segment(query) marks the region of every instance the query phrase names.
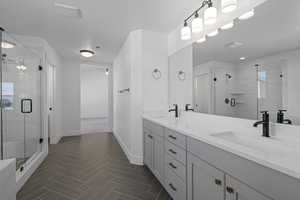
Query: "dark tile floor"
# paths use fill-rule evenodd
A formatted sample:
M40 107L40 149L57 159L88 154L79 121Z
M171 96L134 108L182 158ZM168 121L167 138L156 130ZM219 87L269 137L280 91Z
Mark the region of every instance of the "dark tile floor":
M167 193L156 179L146 167L131 165L128 161L119 144L111 133L102 133L98 134L90 134L82 136L64 137L58 145L50 145L49 155L28 181L17 195L17 200L165 200L170 199Z

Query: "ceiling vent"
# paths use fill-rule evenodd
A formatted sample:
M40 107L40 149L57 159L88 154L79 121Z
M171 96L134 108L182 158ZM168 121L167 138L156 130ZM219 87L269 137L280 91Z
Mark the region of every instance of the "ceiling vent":
M74 6L64 4L55 2L54 5L56 13L63 16L74 18L80 18L78 19L82 18L82 11L78 8Z

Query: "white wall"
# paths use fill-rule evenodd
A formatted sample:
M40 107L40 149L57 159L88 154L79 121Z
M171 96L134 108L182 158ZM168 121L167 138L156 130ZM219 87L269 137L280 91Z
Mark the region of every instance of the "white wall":
M185 104L192 104L193 102L193 48L191 45L181 50L170 56L169 57L169 105L178 104L180 109L184 109ZM185 72L185 80L179 80L177 76L179 71L181 71L181 70Z
M80 63L75 61L71 61L64 59L63 62L63 86L62 84L63 92L63 124L64 136L79 135L80 133Z
M167 70L168 72L167 39L166 35L149 31L142 30L138 30L130 33L127 39L114 62L114 133L130 161L131 163L138 164L143 164L143 142L142 119L143 112L163 110L167 111L168 87ZM156 67L162 72L162 78L158 80L152 79L152 72ZM130 92L120 94L118 90L130 88Z
M99 68L91 66L92 67L86 66L81 66L81 118L108 118L108 76L105 75L105 68Z
M131 108L130 99L131 101L131 91L124 93L119 93L120 90L131 87L131 59L130 61L131 51L132 35L129 35L127 39L120 50L118 55L115 59L113 64L114 72L114 82L113 86L114 104L114 120L113 132L123 149L130 161L131 158L131 127L130 123L131 121L130 114L132 109Z
M112 132L112 115L111 117L112 109L112 75L111 69L108 76L105 73L106 68L110 68L105 66L86 64L81 64L80 70L81 80L81 134L89 133L102 132Z

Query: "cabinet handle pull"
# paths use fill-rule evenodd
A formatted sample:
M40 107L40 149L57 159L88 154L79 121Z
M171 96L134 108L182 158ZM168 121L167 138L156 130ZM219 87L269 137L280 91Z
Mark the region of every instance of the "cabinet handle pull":
M177 152L171 149L169 149L169 153L170 152L174 154L177 154Z
M222 181L218 179L215 179L215 184L218 185L222 185Z
M178 191L177 190L173 185L172 183L169 183L170 188L174 191Z
M177 138L178 137L172 136L174 135L169 135L169 138L176 140Z
M230 187L226 187L226 191L231 194L234 193L234 189Z
M170 165L173 169L177 169L177 168L173 163L169 163L169 167Z
M148 136L151 140L153 137L152 135L148 135Z

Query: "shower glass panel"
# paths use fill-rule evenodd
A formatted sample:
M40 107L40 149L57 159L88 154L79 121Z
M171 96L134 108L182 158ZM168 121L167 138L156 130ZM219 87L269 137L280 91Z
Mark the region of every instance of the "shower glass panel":
M30 49L24 47L13 37L5 32L2 32L2 44L5 42L8 46L2 45L2 63L1 92L2 132L3 137L2 146L3 146L2 159L16 158L17 164L17 169L22 169L25 164L28 161L41 150L40 140L41 136L41 74L39 68L41 58Z

